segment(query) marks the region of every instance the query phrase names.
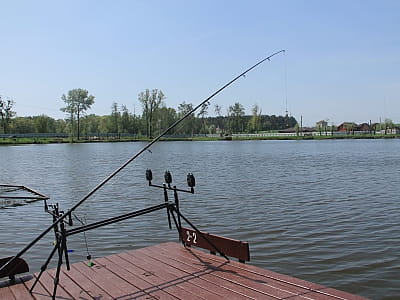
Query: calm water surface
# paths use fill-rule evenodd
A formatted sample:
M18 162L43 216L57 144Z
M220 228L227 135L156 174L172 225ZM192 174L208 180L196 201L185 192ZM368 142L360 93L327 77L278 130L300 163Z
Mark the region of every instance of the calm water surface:
M331 140L325 141L170 142L158 143L127 168L77 210L76 216L89 222L157 204L164 200L162 192L148 188L144 174L147 167L153 169L154 183L161 183L166 169L171 171L176 185L184 187L188 171L196 175L196 194L181 194L183 213L203 230L249 242L254 265L340 289L374 299L400 299L400 213L399 209L400 179L400 140ZM0 146L0 183L27 185L51 197L51 202L58 202L63 209L68 209L145 144L139 143L124 143L100 144ZM162 211L87 232L90 253L95 257L178 239L176 232L168 230L165 212ZM37 203L0 210L0 257L11 255L20 250L51 222L51 217L43 212L42 203ZM51 233L25 256L33 271L38 271L51 249L53 239ZM69 247L75 251L70 256L74 262L84 260L87 254L83 235L76 235L69 238Z

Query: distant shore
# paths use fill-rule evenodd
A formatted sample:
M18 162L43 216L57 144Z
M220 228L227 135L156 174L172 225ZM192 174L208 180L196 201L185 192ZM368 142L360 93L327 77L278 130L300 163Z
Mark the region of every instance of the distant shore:
M200 137L196 136L192 137L164 137L159 140L164 141L235 141L258 140L323 140L346 139L385 139L400 138L400 134L360 134L354 135L348 134L350 135L318 135L296 136L237 136L215 137L210 137L204 136ZM152 139L144 138L139 138L127 137L115 138L89 139L71 140L71 138L47 138L37 137L31 138L23 137L21 138L9 137L7 138L0 138L0 145L13 145L36 144L46 144L69 143L92 143L115 142L148 142Z

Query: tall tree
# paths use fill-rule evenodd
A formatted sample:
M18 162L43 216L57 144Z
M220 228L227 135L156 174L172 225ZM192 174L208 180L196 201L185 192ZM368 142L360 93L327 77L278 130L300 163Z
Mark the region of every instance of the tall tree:
M8 131L9 124L11 119L15 114L15 113L12 109L15 103L13 100L9 99L5 100L0 96L0 115L2 126L3 132L5 135Z
M205 116L209 115L208 114L208 109L210 104L209 102L205 102L200 108L200 110L198 114L198 117L201 117L202 123L203 132L206 133L206 127Z
M111 130L114 134L115 133L119 134L119 125L120 113L118 108L118 104L115 102L113 102L111 108L112 109L111 114L111 120L112 126Z
M122 113L121 118L121 131L124 133L133 133L132 131L131 120L132 118L130 114L128 109L127 109L126 105L122 105L121 108Z
M64 93L61 98L66 104L66 107L61 108L61 111L69 113L72 131L72 139L73 141L74 129L74 121L76 115L77 123L77 139L80 140L80 121L81 115L93 105L95 97L93 95L89 95L89 93L87 90L78 88L79 89L73 89L68 92L67 97Z
M255 104L252 109L252 116L249 122L249 132L256 132L260 130L261 128L261 108L256 104Z
M231 121L231 131L235 133L244 131L243 130L243 116L245 115L245 111L243 105L238 102L235 102L233 106L229 106L228 110Z
M36 133L53 133L56 131L55 120L52 118L48 116L44 115L41 115L33 117L33 121L35 126L35 129Z
M215 103L214 109L217 116L217 127L220 133L221 134L222 134L224 129L223 130L223 125L224 117L222 115L222 107L220 105L216 104Z
M182 124L181 127L182 133L186 134L190 134L193 135L194 122L193 121L194 117L195 117L193 113L187 117L181 124ZM193 104L191 103L187 103L184 101L183 103L179 104L178 109L178 114L179 118L183 117L185 115L192 110L193 110Z
M147 89L138 95L138 100L141 102L143 110L143 117L145 118L146 122L147 137L152 138L156 112L162 107L165 96L161 90L155 89L151 90Z

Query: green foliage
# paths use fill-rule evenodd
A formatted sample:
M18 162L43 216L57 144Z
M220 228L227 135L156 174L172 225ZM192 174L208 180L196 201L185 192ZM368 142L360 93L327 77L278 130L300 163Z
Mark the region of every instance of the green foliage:
M162 132L179 119L193 109L193 104L184 102L179 105L177 110L164 105L165 95L157 89L147 90L138 95L143 107L143 112L141 116L132 114L125 105L119 106L116 102L112 102L110 115L98 116L93 114L87 115L83 113L94 103L94 97L88 94L86 90L77 89L68 91L68 95L61 95L66 106L60 110L69 114L66 120L57 120L45 115L30 117L17 117L9 120L8 132L18 134L41 134L50 133L68 134L72 137L83 134L86 140L99 138L105 134L116 134L120 139L120 135L134 135L135 140L142 135L149 137ZM232 133L250 133L283 129L296 126L297 122L295 118L287 116L262 115L259 105L254 105L252 109L252 115L246 115L242 104L236 102L227 109L227 116L222 115L222 106L215 105L214 109L216 116L208 116L209 104L203 105L196 115L193 113L179 125L168 133L169 137L179 138L201 134L218 134L223 135L227 132Z
M229 128L231 133L235 133L244 132L244 120L243 118L245 114L245 111L243 105L238 102L237 102L233 104L235 105L229 106L228 112L229 122Z
M177 133L180 134L186 134L193 135L194 133L195 123L194 121L195 115L192 113L181 123L177 129ZM192 110L193 110L193 104L191 103L186 103L185 101L178 105L178 118L181 118Z
M143 116L146 121L146 128L148 138L153 138L153 129L158 120L156 119L158 110L162 107L165 96L161 90L155 89L151 90L147 89L138 95L138 100L141 102L143 110Z
M0 96L0 118L2 130L4 134L8 133L9 125L11 119L15 114L15 113L12 109L15 103L13 100L9 99L5 100Z
M252 133L257 132L261 129L261 108L256 104L255 104L252 109L252 115L251 119L248 123L248 132Z
M65 103L67 105L60 110L69 114L69 119L71 127L71 136L73 141L75 131L74 127L75 117L77 121L77 135L78 141L80 138L80 123L81 115L93 105L95 97L93 95L89 95L88 91L83 89L77 88L79 89L75 89L68 91L67 97L64 93L61 98Z

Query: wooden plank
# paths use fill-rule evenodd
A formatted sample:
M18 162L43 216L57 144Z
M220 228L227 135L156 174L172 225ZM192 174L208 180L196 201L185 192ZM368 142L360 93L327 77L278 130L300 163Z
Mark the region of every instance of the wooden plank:
M191 280L200 286L207 289L213 290L214 292L222 294L224 298L225 297L231 299L256 299L260 297L260 294L252 291L248 292L247 288L242 288L217 276L213 275L211 270L195 268L191 265L183 263L170 257L162 257L167 264L173 267L185 272L195 279L197 281ZM160 259L155 254L154 259Z
M51 295L50 294L44 287L40 281L39 281L32 292L32 296L37 300L47 300L51 299ZM25 282L24 283L28 291L32 286L34 282L35 278L35 277L30 280Z
M156 285L153 285L141 278L139 274L143 274L143 270L140 269L138 274L137 269L135 269L129 264L127 264L125 260L116 255L106 256L105 259L110 261L113 264L107 264L107 268L116 273L123 278L128 281L139 289L139 291L131 294L132 298L138 299L142 298L149 299L176 299L176 298L162 290Z
M238 269L247 271L251 273L263 276L265 281L267 279L272 279L286 283L286 282L294 285L303 289L311 289L324 288L324 286L314 283L309 282L296 278L286 275L267 270L262 269L248 264L243 264L232 261L230 261L229 265ZM176 243L165 243L154 246L159 248L160 247L166 250L168 254L172 251L172 253L177 253L187 252L191 255L188 256L194 261L205 260L210 264L215 263L222 263L226 262L225 258L217 256L211 256L203 252L194 249L176 248Z
M191 248L185 249L182 245L175 243L162 244L96 259L94 267L89 267L84 263L71 264L71 271L67 271L65 267L61 268L60 277L60 284L57 290L57 299L67 300L72 299L117 299L121 300L136 299L163 299L167 300L182 299L216 300L223 298L228 298L233 300L246 299L280 299L303 300L308 299L325 300L342 299L361 300L365 298L295 278L234 261L227 261L222 257L213 255ZM28 290L34 281L31 276L18 279L13 286L8 283L0 283L0 300L7 299L14 300L21 299L50 300L54 285L55 269L44 272L31 297Z
M139 258L132 256L127 253L122 253L117 255L131 264L133 264L138 267L142 270L142 275L147 277L145 279L153 284L158 286L170 294L179 299L206 299L196 294L193 291L194 287L185 285L185 283L177 281L175 277L173 277L167 273L163 270L163 266L156 266L152 265L145 261Z
M190 279L191 276L185 273L170 267L168 265L150 258L137 251L134 253L129 253L134 260L134 261L138 261L141 266L149 267L153 269L161 269L156 273L167 282L172 285L178 285L187 291L194 294L199 297L206 299L220 299L221 296L210 291L202 288L192 282Z
M146 291L154 290L158 290L162 291L166 293L171 297L175 299L191 299L187 298L188 294L187 292L180 289L171 289L168 284L167 284L153 272L148 270L145 270L135 265L131 260L129 256L124 258L123 254L118 254L118 259L113 257L113 262L117 263L121 267L138 276L149 284L151 289L147 288ZM163 299L165 298L160 298Z
M186 245L198 247L209 250L215 254L216 250L207 240L211 242L214 246L224 254L228 256L238 258L240 262L250 261L250 256L249 245L248 243L212 234L205 232L201 232L201 234L192 229L188 228L182 227L182 236L183 240ZM205 238L202 237L205 236Z
M284 288L275 286L264 280L250 278L245 274L230 266L231 262L214 262L205 258L200 259L191 257L190 253L194 250L189 250L181 249L176 249L172 254L169 248L168 252L164 252L165 257L161 259L167 259L167 257L182 262L199 270L208 270L213 275L221 279L222 280L222 284L231 283L231 287L237 290L239 289L241 293L245 292L247 296L259 298L271 297L277 299L292 297L299 294L299 291L288 290L285 285ZM152 255L156 255L156 253L151 253ZM212 257L212 256L206 254L207 256ZM203 252L197 251L203 254Z
M59 284L62 289L66 291L71 295L72 299L86 299L95 298L90 295L84 290L74 281L69 277L65 274L69 272L69 270L68 272L64 266L61 270L59 278ZM48 271L49 276L54 280L56 274L56 270L53 269ZM58 292L57 295L59 295Z
M228 280L223 275L219 275L214 271L220 268L224 274L226 272L236 274L236 270L229 270L225 265L215 266L204 260L200 261L193 261L190 257L186 258L180 253L175 257L165 252L161 249L146 249L148 254L156 259L163 260L167 263L193 274L198 274L203 279L208 280L224 287L229 290L234 291L242 297L253 297L260 298L260 292L250 294L249 289L252 293L257 290L239 283L234 280ZM257 278L251 278L252 281L278 289L285 291L286 286L284 286L278 282L279 286L273 285L269 282L264 281ZM298 294L304 291L302 288L301 291L289 292L289 296L294 294ZM261 292L261 294L265 296L265 293ZM247 275L245 274L240 274L240 276Z
M117 285L125 290L125 294L121 296L117 299L130 299L138 297L143 298L157 299L157 293L157 289L153 289L154 294L150 292L152 287L150 284L150 290L146 291L136 286L137 282L140 281L142 282L138 283L143 285L143 281L138 278L138 276L128 275L131 278L125 278L122 274L127 273L122 270L122 273L118 272L120 268L116 267L115 261L105 258L95 259L96 264L100 264L102 268L98 268L97 271L102 273L106 272L108 278L115 278L112 283ZM176 299L173 297L171 297L167 294L162 294L164 299ZM112 270L117 271L116 273L112 272ZM127 290L127 284L130 286ZM149 287L148 283L145 287ZM144 271L138 270L142 273Z
M15 298L15 299L19 299L34 300L34 299L27 289L23 282L29 280L33 277L29 275L30 276L26 276L23 278L17 278L15 284L9 286L9 287L13 294Z
M130 291L131 287L127 284L122 283L114 276L104 268L102 267L100 262L96 262L96 265L92 267L88 267L85 263L80 263L74 264L71 266L83 274L88 278L100 288L106 292L112 299L117 298L125 296Z
M15 298L12 292L9 287L5 286L7 287L3 287L1 290L0 296L0 300L15 300L13 299L19 300Z
M40 281L43 286L47 291L49 295L53 295L54 287L54 278L50 275L48 271L44 272L40 278ZM60 285L58 285L57 288L56 295L56 299L72 299L70 294ZM35 277L39 276L35 273Z
M83 273L78 270L80 269L75 268L76 263L71 265L71 270L69 271L64 271L63 274L68 277L78 286L88 294L89 294L91 298L96 299L112 299L112 298L109 294L96 284L92 281L90 276L86 276L84 271ZM83 263L79 263L77 264L81 264Z
M221 299L221 297L226 297L230 299L239 299L239 296L240 295L229 290L224 289L210 281L207 281L202 278L203 272L186 272L180 268L172 265L168 261L168 259L158 259L151 253L149 253L148 249L138 249L133 252L129 253L132 257L136 257L136 259L142 258L147 262L153 265L157 265L161 266L164 270L170 274L175 277L174 282L190 283L192 286L187 285L187 287L200 296L207 299ZM240 299L244 299L244 295L241 295ZM136 256L140 253L140 257Z
M304 289L306 290L305 295L310 295L314 293L313 299L326 299L326 296L331 297L328 299L354 299L361 300L366 298L331 288L326 287L318 284L305 281L301 279L278 273L256 267L251 265L238 263L231 261L229 265L238 269L249 272L253 274L264 276L265 281L272 280L278 281L286 285ZM211 256L203 252L193 249L187 250L183 248L179 251L176 250L176 243L165 243L154 246L157 248L165 249L169 255L174 253L180 255L181 251L187 251L191 253L192 259L196 261L203 260L210 264L213 261L220 264L226 260L224 258L217 256ZM258 279L252 278L256 281ZM316 294L320 295L319 298Z

